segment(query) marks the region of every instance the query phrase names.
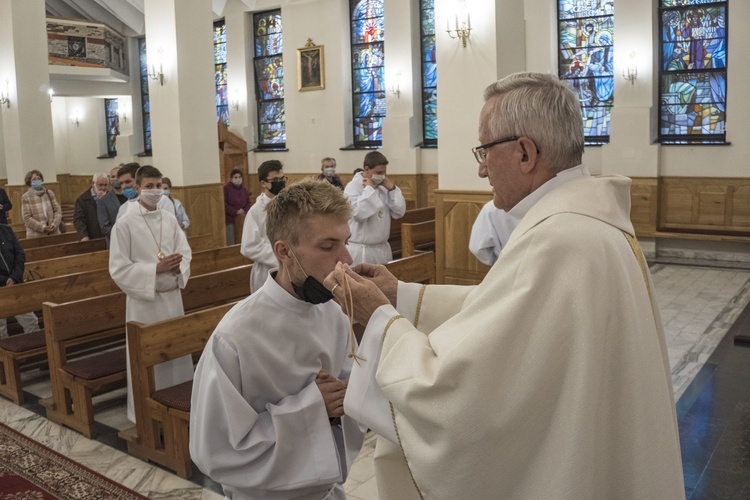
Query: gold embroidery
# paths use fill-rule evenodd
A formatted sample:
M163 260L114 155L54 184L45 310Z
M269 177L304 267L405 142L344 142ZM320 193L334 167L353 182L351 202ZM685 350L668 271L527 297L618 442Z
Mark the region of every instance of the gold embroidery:
M393 322L399 319L403 318L404 317L400 315L396 315L391 318L384 329L383 334L381 340L381 344L383 343L387 332Z
M634 236L624 231L623 232L637 260L643 276L651 303L653 308L654 301L651 288L649 284L647 266L640 244Z
M424 295L427 285L422 285L419 295L418 300L415 316L414 326L417 328L420 317L421 308Z
M410 466L406 457L405 451L403 447L400 435L396 422L395 410L393 404L389 402L392 418L393 423L398 443L401 450L404 461L413 483L419 495L420 499L424 500L424 496L421 491L417 484Z

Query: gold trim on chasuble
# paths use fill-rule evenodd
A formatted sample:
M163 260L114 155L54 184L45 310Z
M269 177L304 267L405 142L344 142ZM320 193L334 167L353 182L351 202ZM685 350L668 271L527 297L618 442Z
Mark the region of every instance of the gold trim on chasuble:
M416 490L421 500L425 498L416 481L408 462L397 425L396 420L395 409L391 401L389 401L390 409L395 432L399 446L401 450L403 459ZM427 285L422 285L419 295L415 316L414 327L417 328L419 320L423 298ZM386 335L386 334L391 325L397 320L403 318L402 316L398 315L391 318L385 327L382 338L383 343Z
M652 306L653 309L654 299L652 295L652 291L649 283L647 269L647 265L640 245L636 237L624 231L622 231L632 250L637 260L642 273Z

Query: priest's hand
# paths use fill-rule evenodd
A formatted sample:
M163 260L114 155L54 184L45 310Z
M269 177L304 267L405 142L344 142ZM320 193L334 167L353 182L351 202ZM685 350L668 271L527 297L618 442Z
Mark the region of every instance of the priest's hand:
M359 275L351 270L348 265L339 262L333 272L326 277L324 284L332 293L346 313L351 296L351 307L353 318L359 323L366 326L372 314L379 307L390 302L373 281Z
M323 370L320 370L315 381L322 396L326 407L328 418L334 418L344 416L344 399L348 382L347 380L340 380Z
M156 267L157 274L159 273L172 272L179 275L180 266L182 259L182 254L176 253L164 257L162 260L160 260Z
M395 308L396 303L398 284L398 280L385 266L363 263L351 268L354 272L373 281L389 300Z

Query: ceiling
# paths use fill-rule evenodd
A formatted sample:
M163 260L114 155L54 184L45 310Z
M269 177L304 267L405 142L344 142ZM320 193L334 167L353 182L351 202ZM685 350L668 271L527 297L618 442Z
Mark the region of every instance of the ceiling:
M126 36L133 36L145 34L144 13L144 0L45 0L46 6L46 12L48 16L72 19L81 19L102 22ZM221 17L228 0L212 0L212 7L215 16ZM242 0L246 4L254 4L256 0Z

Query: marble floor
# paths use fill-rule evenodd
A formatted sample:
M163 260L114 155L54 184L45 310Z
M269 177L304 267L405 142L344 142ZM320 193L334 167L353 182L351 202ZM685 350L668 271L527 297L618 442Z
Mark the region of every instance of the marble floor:
M706 389L711 384L716 347L728 343L727 339L722 340L750 301L750 270L659 263L651 266L655 290L666 332L675 393L678 403L678 418L693 418ZM37 399L49 396L49 384L43 372L33 371L26 374L29 400L22 408L0 397L0 421L44 444L150 498L208 499L221 498L219 485L197 472L191 481L182 479L161 468L150 465L127 455L124 444L116 432L131 426L124 416L124 392L120 391L96 399L98 440L90 440L73 431L47 421ZM368 435L364 446L351 470L345 489L351 500L378 499L373 466L374 436ZM686 490L691 498L711 498L712 481L702 480L704 472L710 469L710 453L707 457L704 444L701 440L695 452L683 453L683 460L686 464ZM742 410L750 422L750 390ZM750 470L747 470L747 490L741 483L738 491L750 491ZM682 438L688 442L695 437L687 430ZM745 480L745 475L739 475L740 482ZM750 326L750 311L747 322ZM750 347L745 352L750 356Z

